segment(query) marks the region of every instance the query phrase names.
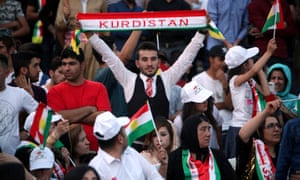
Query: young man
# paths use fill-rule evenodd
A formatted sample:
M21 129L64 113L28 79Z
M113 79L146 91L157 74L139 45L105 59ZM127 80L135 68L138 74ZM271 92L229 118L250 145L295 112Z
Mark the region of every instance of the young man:
M168 118L169 114L169 101L172 87L178 81L185 71L193 61L199 49L202 47L205 36L197 32L187 47L175 63L167 70L162 72L159 70L160 60L158 57L158 51L156 45L152 42L145 42L141 43L137 50L137 58L135 62L136 67L137 67L141 73L137 74L128 70L121 61L104 42L96 34L89 38L92 45L95 50L102 55L102 60L106 63L113 73L116 78L123 87L125 98L127 104L128 116L130 117L135 113L148 101L150 105L152 113L154 117L161 116ZM133 144L138 151L142 151L143 138Z
M224 45L216 45L210 49L209 54L209 67L208 69L193 77L192 79L205 88L213 92L214 104L219 111L220 116L223 118L224 122L222 125L223 144L226 142L224 142L232 117L232 109L233 109L229 90L228 81L226 77L224 72L225 62L224 62L227 49Z
M35 111L36 107L37 107L37 103L30 94L23 89L15 87L7 86L5 82L6 78L9 73L8 68L8 60L6 56L0 54L0 147L2 151L9 154L14 155L16 148L20 144L19 123L19 113L25 109L29 113Z
M91 150L97 151L98 148L97 141L93 135L93 127L94 121L97 115L104 111L110 111L111 109L107 91L104 85L100 83L87 80L83 77L83 72L85 68L84 55L82 49L79 49L79 53L74 52L71 47L67 46L62 52L61 56L62 62L62 71L67 81L62 82L56 86L52 87L48 93L48 104L52 109L60 114L72 124L82 124L88 139L90 143Z
M96 34L89 38L94 49L102 55L104 61L112 71L114 75L123 87L126 102L128 105L128 116L131 117L148 99L154 117L159 116L169 117L169 101L171 88L180 78L188 67L193 61L198 51L203 45L203 41L205 36L199 33L196 33L193 39L179 58L168 70L161 72L159 70L160 60L158 57L158 53L156 45L151 42L143 42L138 48L137 53L137 57L135 64L140 71L139 75L128 70L120 60L100 38Z
M63 74L61 65L61 61L59 57L56 57L52 59L51 65L49 69L49 74L50 78L46 83L44 86L42 86L45 90L47 92L54 86L64 81L65 79L65 78Z
M14 55L13 63L15 76L15 77L9 84L10 86L19 87L24 89L32 95L36 101L41 102L47 104L47 99L45 90L39 86L37 86L31 83L38 82L39 78L39 74L41 70L40 68L40 64L41 60L39 54L32 51L21 51Z
M14 40L11 36L3 35L0 32L0 54L2 54L6 56L8 60L8 66L9 74L6 79L6 84L7 84L12 81L14 72L12 60L12 56L15 50L15 44Z
M153 165L152 165L145 159L136 151L130 147L128 147L128 141L127 136L125 130L123 126L129 123L129 118L125 117L116 118L114 115L109 112L105 112L97 116L94 126L94 134L98 141L100 147L96 156L90 161L89 165L95 168L99 175L101 179L109 179L144 180L148 179L155 180L161 180L163 179Z

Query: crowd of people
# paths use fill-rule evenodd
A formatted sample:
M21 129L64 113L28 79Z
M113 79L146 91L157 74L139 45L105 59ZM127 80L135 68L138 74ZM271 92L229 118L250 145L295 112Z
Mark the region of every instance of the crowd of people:
M237 1L197 0L31 0L24 1L11 0L0 0L0 175L0 179L39 179L43 180L84 179L110 180L177 179L300 179L300 169L299 132L300 126L300 61L299 57L300 33L300 2L296 0L241 0ZM205 8L207 23L213 20L225 39L217 39L209 35L208 29L182 30L131 30L104 32L85 31L80 33L82 37L78 49L71 43L75 31L81 25L76 18L78 13L102 13L158 11L197 10ZM140 136L129 145L125 129L131 118L145 103L149 105L155 130ZM50 121L49 128L42 143L30 133L39 114L38 109L42 104L53 112ZM270 9L275 2L280 2L283 27L262 31Z

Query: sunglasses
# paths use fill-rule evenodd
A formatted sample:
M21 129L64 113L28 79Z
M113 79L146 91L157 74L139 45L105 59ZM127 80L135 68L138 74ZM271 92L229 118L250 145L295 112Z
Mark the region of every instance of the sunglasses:
M266 124L265 129L275 129L275 127L279 128L280 130L282 127L282 125L278 123L271 123L267 125Z

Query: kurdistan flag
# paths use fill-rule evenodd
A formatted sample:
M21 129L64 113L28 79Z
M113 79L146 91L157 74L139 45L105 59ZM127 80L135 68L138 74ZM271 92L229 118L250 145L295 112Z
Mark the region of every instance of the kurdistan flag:
M125 127L126 132L128 137L128 144L131 145L135 140L144 135L154 130L155 130L155 126L153 117L148 103L147 103L141 107L130 119L130 122Z
M52 113L54 112L45 105L46 104L40 103L39 104L36 111L32 125L30 129L30 136L39 144L44 146L42 147L45 147L52 119Z
M211 37L217 39L221 40L225 40L225 37L224 36L219 30L213 21L211 20L208 25L208 32Z
M262 29L262 33L266 32L267 30L274 29L283 29L284 27L284 23L283 12L281 7L280 0L274 0L274 1L268 15L265 23Z

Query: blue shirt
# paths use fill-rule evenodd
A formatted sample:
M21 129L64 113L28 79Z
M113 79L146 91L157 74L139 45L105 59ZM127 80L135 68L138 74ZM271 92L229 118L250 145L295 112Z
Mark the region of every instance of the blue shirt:
M125 2L125 0L120 0L122 1L112 4L111 3L108 7L108 12L142 12L144 9L138 6L134 6L132 9L128 7L128 6ZM129 37L131 33L131 31L113 31L115 32L111 32L111 34L112 38L113 38L118 50L120 51L125 43Z
M210 15L212 22L213 20L220 31L221 31L224 36L230 43L234 43L238 39L243 39L247 36L248 26L249 23L248 18L247 7L251 0L209 0L207 7L208 14ZM216 45L223 45L222 41L212 38L208 35L207 44L207 48L208 50L212 47Z
M287 179L290 175L291 174L295 173L295 171L300 170L300 118L296 118L298 119L294 119L290 120L286 123L283 131L283 135L281 141L278 159L277 162L276 169L275 180L280 180Z

